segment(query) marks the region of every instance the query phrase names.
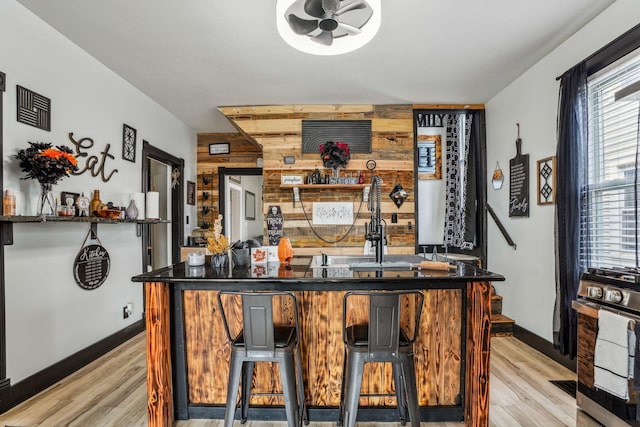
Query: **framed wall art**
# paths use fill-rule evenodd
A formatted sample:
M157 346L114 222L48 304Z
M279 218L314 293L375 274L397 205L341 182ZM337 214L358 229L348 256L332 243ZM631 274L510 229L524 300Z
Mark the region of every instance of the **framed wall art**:
M417 135L417 161L418 179L442 179L442 158L441 135Z
M196 197L195 192L196 194L196 187L195 182L189 181L187 181L187 204L190 205L195 205L195 201Z
M245 219L248 220L255 220L255 208L256 210L255 203L255 194L251 192L247 191L245 191Z
M209 144L209 155L214 155L229 154L230 152L230 144L228 143L211 143L213 144Z
M44 96L34 92L21 86L17 85L17 121L47 131L51 131L51 100Z
M122 158L131 162L135 163L136 151L136 140L137 130L127 124L123 124L123 133Z
M537 205L549 205L555 203L556 187L555 177L556 173L556 156L551 156L537 161Z

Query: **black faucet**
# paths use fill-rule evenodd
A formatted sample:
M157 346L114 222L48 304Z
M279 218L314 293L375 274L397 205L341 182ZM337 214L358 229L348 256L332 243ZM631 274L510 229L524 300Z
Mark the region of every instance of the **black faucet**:
M381 210L381 178L377 175L373 175L371 181L369 202L368 203L368 207L371 213L371 222L365 225L365 239L372 242L375 249L375 253L376 263L382 264L384 257L384 248L386 241L385 233L386 231L386 222L382 219Z

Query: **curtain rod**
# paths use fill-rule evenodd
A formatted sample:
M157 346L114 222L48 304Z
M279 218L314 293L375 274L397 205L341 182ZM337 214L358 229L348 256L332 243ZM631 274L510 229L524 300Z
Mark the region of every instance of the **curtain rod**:
M640 24L638 24L584 59L580 62L585 62L588 76L598 71L640 47ZM565 73L569 71L572 67L564 71L561 75L556 77L556 81L560 80Z

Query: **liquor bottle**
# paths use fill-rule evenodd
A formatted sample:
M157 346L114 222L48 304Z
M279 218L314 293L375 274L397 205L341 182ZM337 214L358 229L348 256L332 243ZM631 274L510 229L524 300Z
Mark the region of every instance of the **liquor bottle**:
M10 189L6 189L3 196L3 215L16 215L16 198Z
M93 199L91 200L90 207L90 216L96 216L95 212L101 208L102 202L100 199L100 191L98 190L94 190Z

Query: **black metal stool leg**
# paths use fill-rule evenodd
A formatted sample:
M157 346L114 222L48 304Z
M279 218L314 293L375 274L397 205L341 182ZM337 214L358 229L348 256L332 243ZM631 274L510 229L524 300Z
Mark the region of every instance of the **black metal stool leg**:
M411 424L412 427L420 427L420 417L418 403L414 361L412 353L402 355L402 365L404 381Z
M392 362L393 373L394 379L394 384L396 392L397 407L399 414L400 422L402 426L406 425L406 422L408 418L407 407L406 403L405 386L404 379L402 373L402 368L400 362Z
M245 424L248 418L248 413L251 390L252 379L254 370L255 362L246 362L243 364L242 375L242 383L241 418L241 424Z
M231 353L230 366L229 381L227 389L227 397L225 414L224 427L232 427L234 419L237 402L238 391L243 363L242 359L236 352L232 351Z

